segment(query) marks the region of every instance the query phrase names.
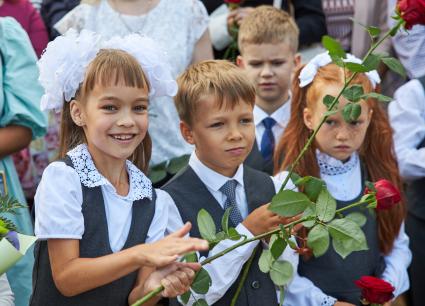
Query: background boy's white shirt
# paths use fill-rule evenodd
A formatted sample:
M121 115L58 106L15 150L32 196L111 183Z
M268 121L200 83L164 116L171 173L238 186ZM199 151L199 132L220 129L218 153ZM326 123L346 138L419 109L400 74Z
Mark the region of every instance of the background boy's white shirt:
M203 267L208 271L212 281L212 285L206 295L199 295L195 294L196 299L203 298L208 304L212 304L220 299L236 280L243 267L244 263L248 260L259 241L255 241L236 249L222 257ZM221 175L213 171L204 165L197 157L193 152L188 163L223 208L226 198L216 187L220 188L229 178ZM170 195L164 191L158 191L158 197L163 201L168 203L169 211L167 232L170 233L175 231L183 225L183 222L176 206ZM247 207L241 213L243 218L246 218L248 214L246 196L243 187L239 183L236 192L236 196L238 208L243 206ZM287 248L280 258L291 262L295 272L298 264L298 256L292 249ZM214 247L214 249L209 253L209 257L235 244L235 241L228 240L224 240ZM252 233L241 223L235 228L239 233L249 238L253 237ZM241 164L234 178L239 182L241 177L243 177L243 167ZM275 186L276 192L280 189L280 182L272 178ZM196 300L192 297L187 305L192 305ZM279 292L277 289L277 301L279 297ZM289 189L295 186L288 185ZM211 186L212 181L215 186Z
M265 128L262 122L265 118L269 117L273 118L277 123L272 127L272 131L275 139L275 144L278 144L283 133L289 121L290 116L291 104L291 96L289 96L288 100L279 108L273 113L269 115L262 109L259 106L255 105L253 111L255 128L256 140L258 148L262 147L261 146L261 142L263 135L265 131Z
M0 305L5 306L14 306L14 295L11 289L5 273L2 275L0 275Z
M400 229L398 237L395 239L393 249L388 255L384 255L384 259L386 267L381 277L389 282L395 287L394 296L398 296L409 288L409 281L407 269L410 264L412 256L409 247L409 239L405 232L404 222ZM285 292L285 298L284 305L316 306L318 305L322 306L333 305L336 299L326 294L309 279L296 273L290 285ZM345 191L340 189L329 190L334 198L344 201L353 200L345 196L352 195L352 191ZM341 178L340 174L332 176L326 176L322 178L327 184L336 186ZM361 179L361 167L354 167L351 171L355 173L349 177L359 180ZM289 172L283 171L275 176L276 181L283 181ZM346 188L351 188L352 186L346 184ZM358 195L361 191L361 186L357 193Z
M425 177L425 148L417 148L420 143L425 139L425 91L419 80L413 79L396 90L393 101L389 104L388 111L390 122L394 132L393 136L396 155L401 176L408 181Z

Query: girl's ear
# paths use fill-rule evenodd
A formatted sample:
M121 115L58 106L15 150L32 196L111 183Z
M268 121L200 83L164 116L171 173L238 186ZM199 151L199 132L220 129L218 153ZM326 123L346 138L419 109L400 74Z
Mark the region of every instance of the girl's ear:
M73 121L76 125L81 127L85 125L85 120L83 112L81 103L77 100L72 100L68 103L70 103L70 114Z
M313 123L312 118L313 120L313 115L311 111L307 106L303 111L303 117L304 123L308 129L313 130L314 130Z
M186 122L182 121L180 121L180 127L181 133L186 142L192 145L196 144L195 143L194 140L193 133L190 127Z

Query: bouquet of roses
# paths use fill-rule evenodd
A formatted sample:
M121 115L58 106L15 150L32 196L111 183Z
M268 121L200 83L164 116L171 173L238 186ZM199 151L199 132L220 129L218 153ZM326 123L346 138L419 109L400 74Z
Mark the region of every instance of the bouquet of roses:
M16 214L16 209L27 208L23 205L18 202L18 201L7 195L0 195L0 259L1 257L0 266L0 276L11 267L21 258L22 258L33 243L36 241L36 237L24 235L17 233L15 225L5 216L8 214Z
M289 283L293 273L291 264L278 258L288 246L302 253L307 249L316 257L323 255L331 245L338 254L344 258L353 252L367 249L367 242L361 228L367 219L363 214L356 212L345 215L341 212L357 206L363 206L371 210L383 210L392 208L400 202L401 198L399 191L391 182L384 180L367 184L364 196L357 202L336 210L336 201L331 195L322 180L311 176L300 177L292 171L310 147L318 131L329 116L337 111L338 99L342 96L349 101L343 109L342 114L347 123L357 120L361 112L360 100L370 98L388 102L392 99L374 92L365 95L362 86L350 84L357 74L376 70L381 61L390 69L402 75L406 74L400 62L386 54L374 53L375 49L387 38L395 35L401 27L408 29L416 24L425 24L425 0L400 0L397 6L395 18L397 24L382 36L380 28L365 25L365 30L369 33L372 45L360 64L345 61L347 55L337 40L327 36L322 37L322 44L328 51L333 63L352 73L350 77L346 76L343 88L336 97L326 95L323 101L329 111L323 116L320 124L312 133L298 156L289 168L289 172L278 194L273 197L269 209L281 216L287 217L302 216L294 221L275 230L248 239L242 237L235 229L228 226L229 211L225 212L222 219L221 230L217 232L213 219L204 209L199 212L197 222L202 237L210 242L210 248L225 239L240 240L232 246L203 261L200 265L205 265L243 245L262 238L270 237L268 249L263 250L259 263L260 270L265 273L269 273L271 280L283 291L283 286ZM183 302L188 302L192 292L206 294L211 284L211 279L205 269L200 269L189 291L180 297ZM299 248L290 238L296 224L301 224L308 229L306 244ZM245 280L246 272L252 262L250 259L244 268L238 289L231 303L234 304ZM164 289L161 285L132 306L141 305ZM302 192L284 189L290 179ZM372 300L366 300L371 297L363 291L364 302L380 305ZM195 254L186 255L186 261L198 261ZM200 306L208 305L205 300L200 299L193 305ZM284 300L282 294L280 304Z

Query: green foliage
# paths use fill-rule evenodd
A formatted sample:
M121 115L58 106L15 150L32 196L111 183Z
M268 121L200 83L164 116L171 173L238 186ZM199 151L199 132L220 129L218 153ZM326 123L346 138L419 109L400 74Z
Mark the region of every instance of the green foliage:
M382 59L383 63L390 69L395 72L402 76L402 77L406 77L406 73L405 69L401 63L400 62L400 61L395 58L391 57L385 57L383 58Z
M326 188L322 188L322 189L317 199L316 206L316 215L318 219L324 222L328 222L332 220L334 218L336 210L336 206L337 206L335 199L331 196L329 192Z
M335 98L334 96L330 95L326 95L323 99L323 104L328 108L326 109L331 110L330 108ZM338 101L335 105L336 106L338 105Z
M230 213L232 209L232 207L230 207L226 209L224 214L223 214L221 222L222 230L223 231L228 234L229 230L229 219Z
M190 298L191 293L190 290L186 292L180 296L181 299L184 304L187 304Z
M289 190L283 190L274 196L269 207L270 210L281 216L290 217L294 216L304 211L307 206L311 203L307 196L301 193Z
M335 250L340 256L344 258L354 251L368 250L365 236L359 225L349 219L344 218L334 220L328 224L328 228L329 232L333 239L333 246Z
M353 72L359 72L361 73L370 71L370 69L364 65L362 64L351 62L345 62L345 67L349 70Z
M197 300L193 305L194 306L209 306L205 300L201 299Z
M316 214L316 204L315 206L312 202L305 210L303 213L302 217L315 217L311 220L305 221L302 223L305 227L309 228L313 226L316 222L315 218Z
M364 66L368 68L368 72L369 71L377 69L381 60L382 55L378 54L370 54L365 60L363 63Z
M184 258L183 256L185 262L196 262L198 261L198 257L196 252L190 252L192 253L188 253L184 255Z
M268 273L274 260L273 261L273 257L270 251L271 250L263 249L259 259L259 267L260 271L264 273Z
M317 224L309 231L307 239L307 244L309 248L311 248L315 257L318 257L324 254L328 250L330 241L329 234L327 227L323 225L319 224Z
M365 224L367 220L365 216L362 213L358 212L353 212L349 214L345 217L345 218L350 220L354 222L361 227Z
M212 241L216 240L216 227L214 221L211 216L205 209L201 209L198 213L197 220L197 222L200 234L202 238L208 241Z
M353 102L357 102L361 99L363 94L364 94L363 88L361 85L355 84L357 85L352 85L344 89L344 90L342 93L342 94L348 101Z
M150 168L148 173L149 179L153 182L151 183L156 183L161 181L166 178L167 174L166 167L167 162L163 162Z
M286 241L282 238L277 235L275 236L276 237L273 241L273 243L271 240L270 247L270 252L274 259L278 259L281 255L285 249L287 245Z
M190 157L190 155L182 155L184 156L177 157L170 160L166 168L167 172L173 175L175 174L182 169L187 165Z
M339 42L333 38L329 36L326 35L322 37L322 44L329 52L330 57L331 57L333 62L339 66L344 66L343 59L347 58L346 57L346 53Z
M161 163L150 167L148 175L150 179L153 183L157 183L161 181L167 177L167 174L174 175L179 171L185 167L188 163L190 156L191 155L183 155Z
M316 201L320 193L323 188L326 188L326 185L323 180L311 176L307 176L308 180L304 183L304 192L311 201L314 202Z
M393 99L390 97L374 92L370 92L370 93L365 94L360 98L364 99L371 98L379 100L377 101L386 102L391 102Z
M356 103L347 103L344 107L342 111L342 114L345 121L349 123L356 121L361 114L361 105Z
M275 285L279 286L283 286L287 284L288 284L292 277L293 273L293 268L291 264L287 261L283 260L278 260L274 262L273 263L270 269L270 277Z
M380 28L373 26L369 26L365 28L367 29L367 30L372 39L374 39L378 37L379 37L379 36L381 32Z
M195 292L199 294L205 294L209 291L208 290L212 283L211 279L207 271L203 268L201 268L197 273L193 282L191 286L191 289Z
M6 195L0 195L0 213L7 213L16 214L16 210L18 209L28 207L22 204L14 198L10 196Z

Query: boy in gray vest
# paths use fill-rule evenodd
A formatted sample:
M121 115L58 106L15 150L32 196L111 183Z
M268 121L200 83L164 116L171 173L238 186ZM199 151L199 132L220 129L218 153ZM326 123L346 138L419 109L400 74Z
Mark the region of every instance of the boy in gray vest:
M247 159L246 164L258 170L273 174L273 157L274 149L277 145L289 120L291 99L290 91L291 77L294 69L300 62L300 56L297 52L299 31L295 22L289 14L272 6L259 6L243 20L238 35L238 44L241 55L237 59L238 66L243 68L248 78L254 83L256 90L255 105L253 109L256 139L252 150Z
M225 210L231 206L230 223L242 234L251 237L276 228L279 224L292 221L280 217L269 211L267 204L281 186L268 175L243 165L255 141L255 127L253 121L253 109L255 98L255 88L239 68L227 61L205 61L191 67L178 78L179 90L174 100L181 120L180 126L182 135L187 142L196 147L190 158L189 165L178 174L163 188L171 197L175 205L170 211L169 220L176 220L176 227L187 221L196 223L198 211L203 208L208 211L214 219L217 228L221 228L220 221ZM278 293L268 274L262 273L257 266L261 250L258 241L237 249L205 266L212 279L212 286L204 297L209 305L229 306L239 283L237 280L244 264L255 250L254 260L242 289L236 305L241 306L278 305ZM291 249L287 249L282 256L296 267L298 258ZM208 254L212 255L236 242L224 240ZM200 237L199 229L194 225L190 234L194 237Z

